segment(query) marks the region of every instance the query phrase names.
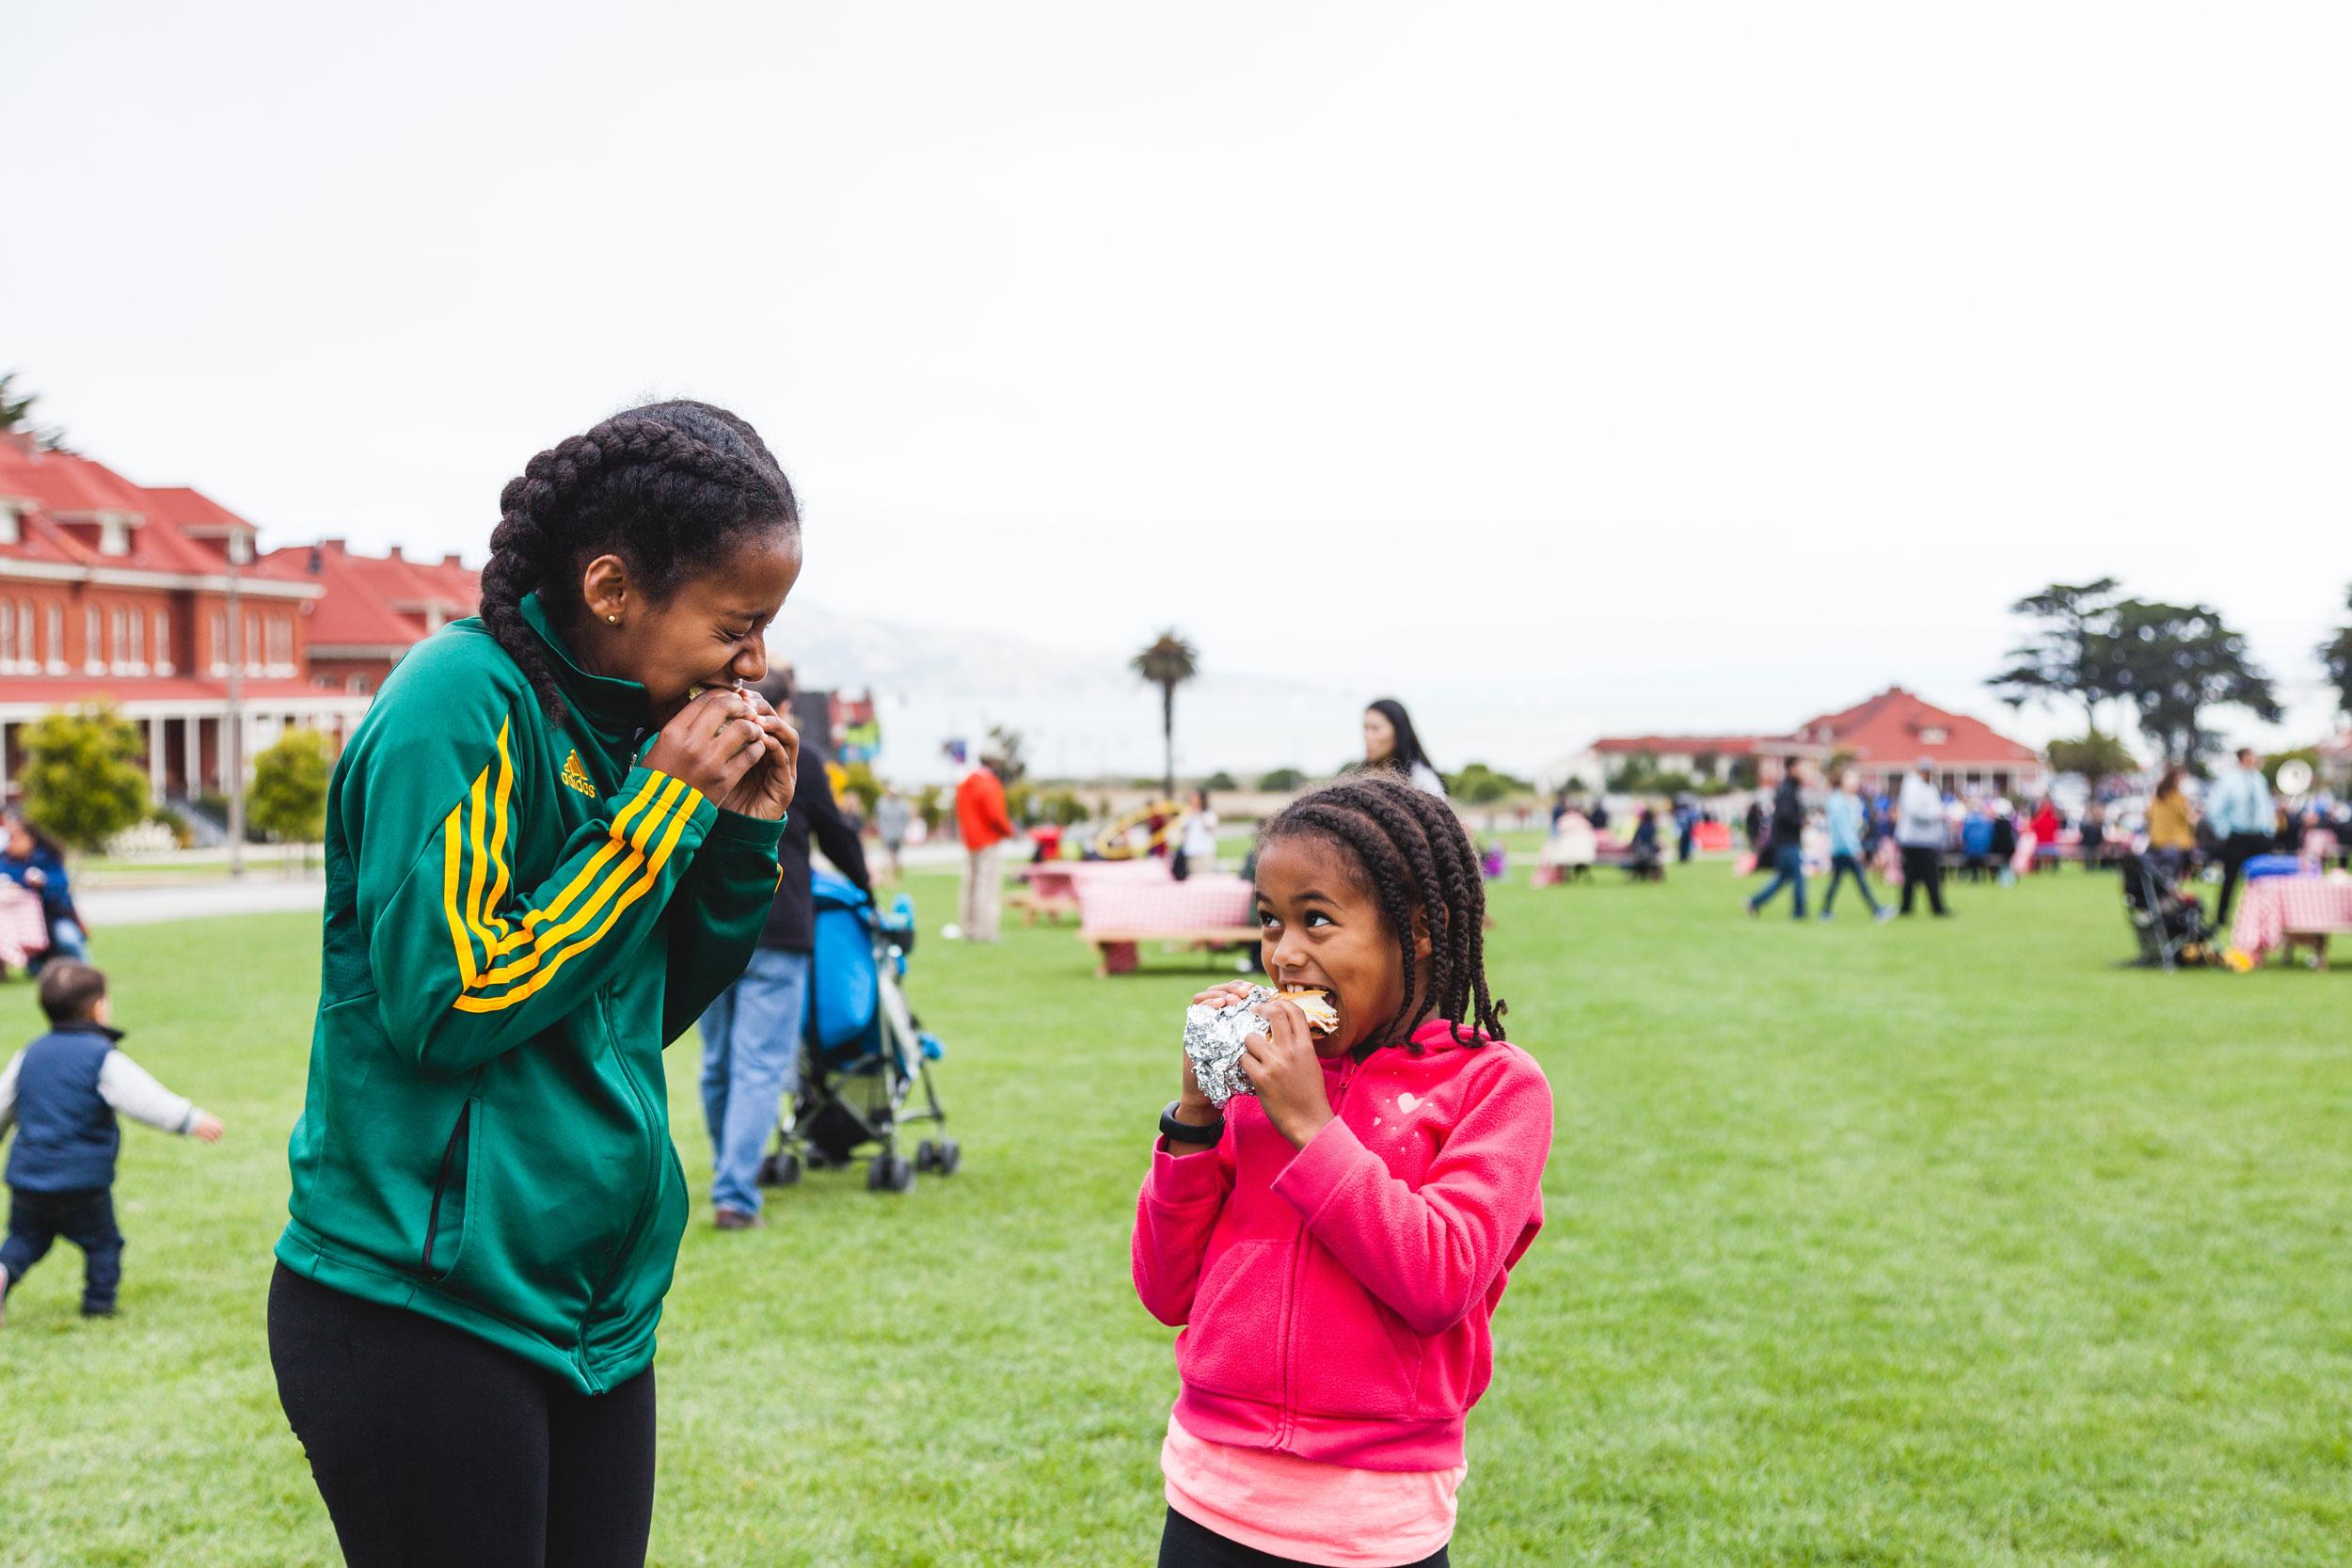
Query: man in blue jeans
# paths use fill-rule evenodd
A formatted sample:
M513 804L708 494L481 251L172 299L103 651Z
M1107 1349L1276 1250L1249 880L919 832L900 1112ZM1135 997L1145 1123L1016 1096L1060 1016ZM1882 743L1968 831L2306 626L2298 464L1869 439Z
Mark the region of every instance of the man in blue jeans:
M1769 845L1774 869L1773 879L1745 905L1748 915L1755 918L1786 884L1793 887L1793 917L1803 921L1806 911L1802 841L1805 814L1802 792L1803 761L1790 757L1776 790L1771 816Z
M810 875L811 839L844 876L870 893L870 881L859 838L835 801L823 754L812 737L803 736L794 793L779 846L780 883L766 925L744 975L707 1007L699 1023L705 1044L702 1090L713 1151L713 1222L722 1230L748 1229L763 1225L757 1169L771 1131L776 1126L779 1097L799 1094L802 1038L809 1000L814 912ZM788 670L779 670L758 688L777 711L789 711L793 682Z

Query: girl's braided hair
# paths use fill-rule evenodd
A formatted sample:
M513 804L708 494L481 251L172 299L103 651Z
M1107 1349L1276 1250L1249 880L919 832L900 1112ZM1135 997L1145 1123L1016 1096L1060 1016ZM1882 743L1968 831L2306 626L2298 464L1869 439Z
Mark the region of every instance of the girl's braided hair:
M520 613L521 598L537 590L560 625L578 609L577 578L587 562L606 552L619 556L649 595L663 595L690 574L723 563L730 547L747 533L799 530L798 503L788 480L752 425L726 410L690 400L630 408L537 454L501 494L501 515L481 579L480 615L486 628L527 675L549 721L561 722L567 710L546 650Z
M1476 1047L1481 1036L1501 1039L1507 1005L1490 997L1484 970L1485 891L1472 844L1450 805L1386 770L1367 770L1301 796L1271 818L1260 832L1260 848L1287 838L1313 836L1334 844L1353 861L1378 905L1382 919L1398 942L1406 998L1398 1012L1367 1039L1363 1052L1408 1034L1418 1021L1413 1004L1421 965L1416 961L1413 913L1422 911L1432 944L1422 1007L1430 1015L1452 1021L1456 1043Z

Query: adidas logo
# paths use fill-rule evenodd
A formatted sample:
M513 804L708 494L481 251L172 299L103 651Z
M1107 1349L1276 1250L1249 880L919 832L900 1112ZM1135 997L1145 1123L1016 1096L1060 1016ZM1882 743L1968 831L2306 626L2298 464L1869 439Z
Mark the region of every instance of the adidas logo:
M598 793L585 771L576 748L567 755L561 771L562 782L567 786L591 799L596 799Z

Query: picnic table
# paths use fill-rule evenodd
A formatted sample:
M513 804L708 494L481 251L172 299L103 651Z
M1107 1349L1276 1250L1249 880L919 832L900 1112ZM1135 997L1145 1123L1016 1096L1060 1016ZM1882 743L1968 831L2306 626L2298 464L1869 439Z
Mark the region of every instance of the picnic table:
M1138 967L1141 943L1159 941L1210 950L1259 942L1262 933L1255 916L1255 890L1251 880L1231 874L1200 871L1179 882L1162 862L1075 865L1073 884L1079 907L1079 938L1099 949L1098 974L1127 974Z
M2232 932L2233 945L2259 961L2273 949L2306 941L2314 948L2321 968L2328 963L2327 941L2330 933L2352 931L2352 880L2308 875L2260 878L2242 887Z
M1093 863L1049 861L1020 866L1015 874L1027 884L1022 893L1015 895L1010 902L1024 911L1024 924L1034 925L1041 915L1057 922L1062 913L1075 911L1079 907L1076 881L1078 874Z

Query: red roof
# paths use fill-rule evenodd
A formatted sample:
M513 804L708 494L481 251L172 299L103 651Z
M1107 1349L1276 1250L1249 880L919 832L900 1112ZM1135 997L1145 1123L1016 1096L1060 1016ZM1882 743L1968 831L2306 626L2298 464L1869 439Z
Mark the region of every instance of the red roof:
M435 562L407 560L396 547L387 558L352 554L342 540L327 540L314 546L296 546L271 551L255 562L255 575L280 580L317 582L325 591L310 614L306 634L314 655L339 647L406 647L425 638L437 625L474 614L479 603L479 576L453 555Z
M216 576L226 569L222 553L182 531L187 526L250 529L250 525L199 492L183 486L151 490L134 484L100 463L76 454L41 450L22 440L0 439L0 497L31 503L33 510L20 517L19 543L0 546L0 570L10 560L189 576ZM84 517L90 513L114 513L129 519L123 555L102 554L98 532Z
M1923 754L1943 767L2032 765L2040 760L2036 750L1999 734L1981 721L1937 707L1899 687L1891 687L1851 708L1809 720L1798 732L1823 744L1851 751L1858 761L1903 765ZM1930 740L1928 736L1940 731L1940 738Z

